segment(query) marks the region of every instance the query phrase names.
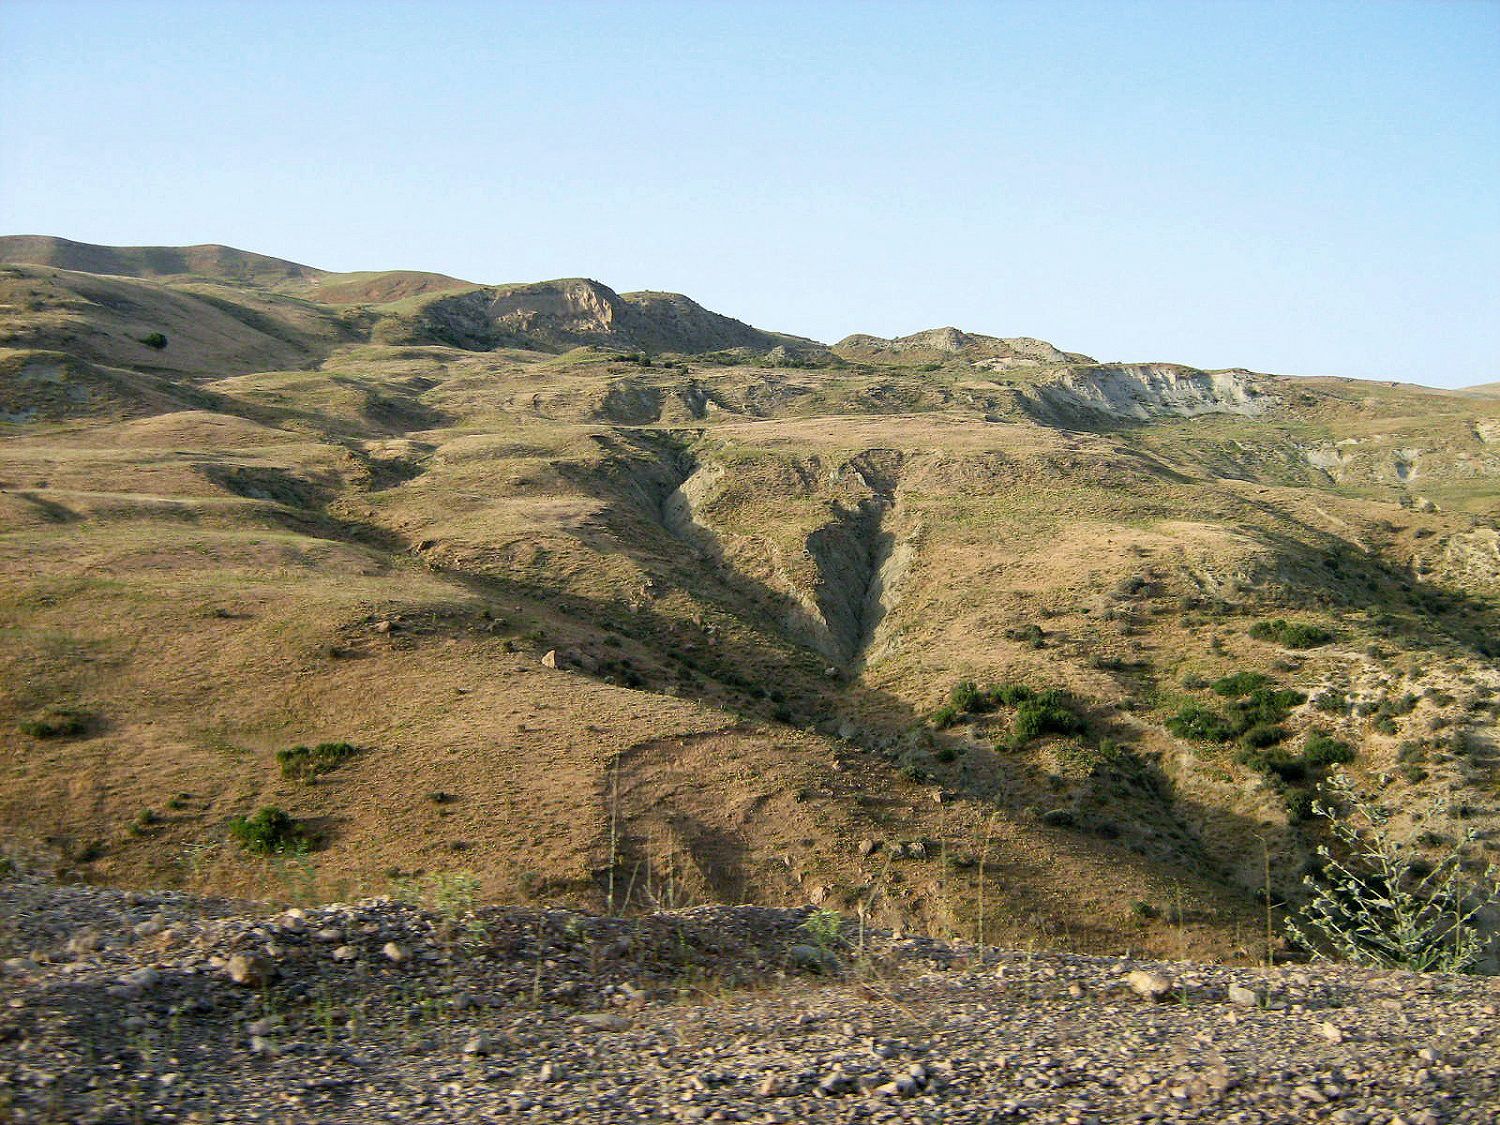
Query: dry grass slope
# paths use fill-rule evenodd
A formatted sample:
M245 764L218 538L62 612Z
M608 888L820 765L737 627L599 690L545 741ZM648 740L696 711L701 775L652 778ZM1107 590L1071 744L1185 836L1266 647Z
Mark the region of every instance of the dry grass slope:
M474 871L489 898L640 910L711 902L812 903L938 934L1175 956L1263 957L1265 869L1276 902L1292 899L1318 838L1303 813L1318 776L1265 764L1320 731L1356 747L1353 769L1401 809L1448 794L1460 829L1499 829L1500 399L1471 393L1094 362L1035 342L965 336L936 368L841 347L839 356L728 320L670 295L623 295L587 282L447 290L424 274L322 279L337 292L174 277L102 277L47 265L11 264L0 276L0 831L86 879L246 894L345 896L421 872ZM1231 717L1237 704L1208 685L1250 671L1303 699L1227 742L1177 737L1167 725L1186 708ZM227 821L268 805L302 820L312 851L257 859L228 842ZM281 775L278 750L347 741L356 751L311 782ZM1332 642L1298 651L1250 635L1272 617L1325 627ZM1068 717L1027 737L1016 685L1056 695ZM985 705L939 713L961 681L1004 687Z

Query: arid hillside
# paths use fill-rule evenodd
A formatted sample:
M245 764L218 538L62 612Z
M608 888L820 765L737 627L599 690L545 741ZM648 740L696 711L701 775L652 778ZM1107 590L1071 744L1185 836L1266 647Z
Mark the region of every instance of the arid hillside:
M224 248L117 249L15 237L0 244L0 834L72 877L240 895L341 898L423 874L472 871L489 900L631 911L717 903L812 904L935 934L1116 953L1255 958L1265 953L1266 905L1293 902L1321 835L1310 801L1329 769L1344 768L1398 812L1395 827L1440 848L1476 829L1475 864L1500 847L1500 395L1096 359L1039 341L938 330L899 340L853 336L832 347L755 328L668 293L621 294L586 279L483 287L427 273L338 275ZM256 855L230 828L268 806L290 815L282 850ZM1416 815L1440 798L1447 811L1417 828Z

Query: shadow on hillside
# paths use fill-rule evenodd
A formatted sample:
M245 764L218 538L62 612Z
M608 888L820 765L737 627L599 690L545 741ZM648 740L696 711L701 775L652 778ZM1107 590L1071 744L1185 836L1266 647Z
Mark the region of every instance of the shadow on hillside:
M453 570L429 559L431 566L489 601L539 601L573 622L577 635L556 644L571 673L645 691L677 695L726 711L771 734L780 726L830 736L860 759L862 770L829 773L830 792L810 799L846 799L856 807L895 791L907 806L930 793L965 803L981 819L992 809L1004 809L1043 845L1040 854L1021 849L994 861L989 879L1005 878L1006 893L1024 888L1030 902L1058 902L1054 857L1066 856L1097 869L1135 869L1155 884L1182 886L1182 921L1189 923L1250 915L1253 893L1189 826L1216 822L1224 832L1246 840L1278 829L1184 799L1154 764L1139 759L1127 791L1105 777L1066 799L1076 813L1072 820L1046 817L1058 806L1016 799L1053 785L1047 772L1015 755L997 755L996 781L978 786L964 783L960 762L944 763L933 757L929 724L906 701L860 682L828 676L829 658L798 643L790 633L744 628L721 630L666 614L653 602L596 599L499 576ZM705 891L726 902L763 882L745 842L684 817L677 825L695 843ZM692 593L731 618L758 620L780 595L739 574L727 582L711 560L700 560ZM1119 925L1082 907L1058 913L1055 905L1026 924L1095 943L1119 936ZM647 572L684 578L682 544L664 531L656 540L617 545ZM613 866L616 889L640 875L647 842L625 831ZM933 847L970 854L980 841L956 837ZM593 872L601 899L610 874L608 859ZM599 807L609 807L608 771L597 781ZM913 791L913 779L931 787Z
M1260 533L1282 559L1299 560L1284 585L1284 598L1295 607L1325 611L1362 611L1370 614L1373 626L1393 638L1405 638L1420 647L1429 648L1445 642L1462 647L1483 658L1500 657L1500 605L1462 590L1437 584L1372 552L1358 550L1346 540L1298 522L1308 539L1327 544L1321 552L1304 540L1286 532L1264 531ZM1263 501L1247 500L1248 505L1279 523L1292 518L1285 511Z

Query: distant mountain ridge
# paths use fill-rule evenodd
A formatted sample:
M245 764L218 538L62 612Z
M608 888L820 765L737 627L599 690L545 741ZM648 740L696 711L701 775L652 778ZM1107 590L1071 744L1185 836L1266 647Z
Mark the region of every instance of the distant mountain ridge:
M108 246L43 235L0 235L0 266L35 267L120 280L101 308L115 326L78 351L92 361L138 367L205 372L270 362L277 347L258 337L265 336L311 350L300 360L290 352L275 361L293 366L321 362L329 347L362 335L383 344L435 344L482 351L505 347L554 352L585 346L688 355L739 351L775 364L840 362L914 368L955 363L990 371L1100 367L1097 360L1032 337L996 337L945 326L894 338L855 333L830 346L809 338L762 329L706 308L684 294L656 291L620 293L589 277L484 285L443 274L409 270L338 272L219 244L184 246ZM205 301L258 335L248 343L232 340L234 332L214 331L212 344L187 357L140 352L139 338L167 327L151 323L151 309L163 300L160 289L130 289L131 279L175 293L174 310L163 319L190 333L191 308L182 301ZM0 301L0 346L57 347L34 317L19 317L21 334L7 333L7 307ZM1197 371L1177 364L1103 364L1129 373L1150 368ZM1073 405L1097 407L1111 397L1086 390ZM308 302L299 313L273 306L276 297ZM1478 395L1500 395L1500 382L1466 389ZM290 339L276 324L287 317L299 321ZM1239 390L1231 389L1232 413L1246 405ZM324 322L310 329L305 322L316 307ZM1238 376L1208 381L1217 387L1243 381ZM48 278L60 291L71 287L64 278ZM70 319L76 331L77 313L74 308L58 320Z
M324 270L214 243L182 247L156 246L109 246L77 242L54 236L13 235L0 237L0 263L19 263L50 266L77 272L128 277L157 278L189 275L251 282L263 285L290 282L309 282L329 275Z

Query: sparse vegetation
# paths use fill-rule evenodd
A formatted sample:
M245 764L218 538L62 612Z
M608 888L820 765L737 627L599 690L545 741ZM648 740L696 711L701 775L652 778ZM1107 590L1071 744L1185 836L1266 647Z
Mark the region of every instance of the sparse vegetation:
M473 912L479 904L480 880L471 870L458 870L397 879L392 882L392 897L433 911L450 920L455 920Z
M1201 912L1188 950L1131 917L1132 900L1157 902L1174 876L1199 893L1242 902L1244 857L1264 830L1287 855L1317 841L1311 786L1347 763L1394 770L1389 799L1415 803L1440 786L1475 827L1500 849L1489 668L1476 655L1500 633L1493 578L1492 478L1454 475L1483 454L1469 424L1500 424L1490 399L1358 386L1394 408L1389 435L1333 383L1277 391L1274 419L1211 412L1124 420L1045 400L1063 371L1085 382L1100 372L1059 358L1025 367L970 362L961 352L847 362L809 346L815 376L756 345L682 357L620 319L571 353L566 338L528 343L523 290L513 331L490 332L488 305L382 304L389 279L360 282L360 305L326 307L298 282L89 280L90 289L135 310L122 322L58 272L44 303L67 314L69 339L26 311L27 286L0 276L0 299L27 345L0 359L6 400L0 498L9 583L0 635L7 678L5 832L57 834L46 846L74 871L96 837L110 849L92 876L130 887L181 881L208 891L271 895L311 835L351 826L315 893L461 864L497 893L572 907L656 903L668 861L692 900L766 901L815 878L842 909L887 859L854 854L850 838L948 840L946 889L926 890L937 864L893 862L907 884L871 925L963 924L965 829L985 809L1021 852L1068 829L1122 842L1054 849L1056 883L1113 888L1075 944L1149 945L1154 955L1229 955L1240 918ZM994 870L989 904L1006 935L1064 941L1041 891ZM1423 474L1442 510L1397 509L1382 458L1406 446L1435 449ZM173 293L215 293L218 343L160 303ZM1353 436L1337 488L1307 469L1307 453ZM242 847L206 818L243 811L245 845L271 862L221 863ZM294 830L251 814L263 802L305 812ZM567 819L587 806L609 809L609 837ZM355 843L392 816L401 828L377 849ZM731 840L718 840L724 808L745 810ZM164 350L138 342L153 326L174 331Z

